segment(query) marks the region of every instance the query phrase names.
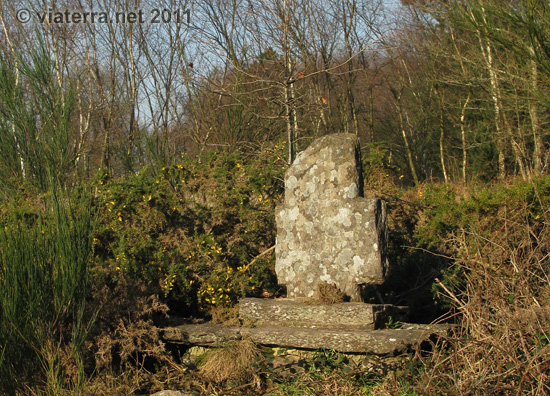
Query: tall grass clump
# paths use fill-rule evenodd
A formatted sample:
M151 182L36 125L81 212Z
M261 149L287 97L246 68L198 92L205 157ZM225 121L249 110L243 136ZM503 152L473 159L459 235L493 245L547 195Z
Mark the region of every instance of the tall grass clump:
M19 216L13 212L5 216L0 233L0 379L0 393L11 394L23 386L36 383L44 385L47 394L58 394L66 386L75 386L82 378L82 366L79 360L79 350L84 341L89 323L84 323L84 312L87 290L87 268L91 255L94 224L94 215L88 204L78 204L71 208L53 193L45 212L31 216ZM62 368L72 372L61 372Z

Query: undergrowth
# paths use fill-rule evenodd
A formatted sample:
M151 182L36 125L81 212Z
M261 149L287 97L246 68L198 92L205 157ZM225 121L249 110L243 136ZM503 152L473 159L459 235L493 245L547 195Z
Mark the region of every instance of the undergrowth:
M281 198L283 169L274 150L263 157L246 158L237 154L210 154L198 162L187 158L156 170L150 168L122 179L112 179L107 173L99 173L91 186L78 188L68 196L21 194L1 207L0 336L0 391L4 394L99 394L141 394L171 388L207 394L402 395L544 395L550 391L550 283L548 261L550 254L550 177L541 177L530 182L518 181L475 190L451 185L426 185L406 190L382 178L367 179L366 188L387 199L390 225L389 257L392 265L386 285L363 292L369 301L411 305L414 319L432 320L447 312L443 319L455 325L451 334L434 342L430 348L395 357L365 357L361 365L332 351L321 351L315 356L290 365L276 365L277 359L249 342L235 343L212 353L196 366L186 363L181 350L164 345L159 328L170 315L234 320L235 305L242 296L269 297L280 294L274 275L273 245L275 241L274 210ZM329 303L340 302L340 296L327 289L323 293Z
M517 181L507 186L499 186L462 199L447 188L429 188L423 198L425 204L431 204L425 213L424 226L420 231L432 244L446 250L455 260L454 264L434 286L435 290L455 312L458 326L454 337L448 339L446 346L451 353L438 355L425 375L426 392L431 393L447 388L450 394L545 395L550 391L550 288L550 265L550 178L542 177L530 183Z

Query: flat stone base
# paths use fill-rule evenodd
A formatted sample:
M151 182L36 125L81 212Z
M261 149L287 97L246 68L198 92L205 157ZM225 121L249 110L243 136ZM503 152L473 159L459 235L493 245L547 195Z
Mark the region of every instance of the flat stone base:
M322 348L330 349L345 353L364 353L385 354L403 350L410 346L420 344L434 334L439 335L447 334L448 326L444 325L412 325L397 329L368 330L332 329L262 326L253 328L235 327L226 327L221 325L203 324L188 324L164 329L163 338L166 342L214 347L221 346L227 341L249 338L256 343L262 345L298 349L316 350Z
M239 318L248 325L261 326L301 327L327 329L353 329L364 330L381 328L391 315L393 321L402 321L406 312L406 307L396 307L389 305L358 303L352 302L327 305L318 304L314 300L302 299L273 299L245 298L240 301L239 308Z

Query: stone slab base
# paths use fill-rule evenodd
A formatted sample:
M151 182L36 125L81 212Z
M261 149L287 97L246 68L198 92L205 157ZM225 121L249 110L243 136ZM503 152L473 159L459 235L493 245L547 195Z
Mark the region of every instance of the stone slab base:
M406 307L394 307L389 305L358 303L341 303L329 305L317 303L313 300L301 299L275 299L245 298L240 301L239 308L239 318L248 325L263 326L301 327L335 329L361 329L365 330L383 327L390 315L394 321L404 319Z
M331 329L284 327L272 327L262 326L253 328L235 327L226 327L221 325L203 324L188 324L164 329L163 338L166 342L178 343L188 345L196 345L216 347L221 346L227 341L249 338L256 343L262 345L298 349L316 350L322 348L330 349L345 353L363 353L386 354L404 350L410 346L419 344L429 338L432 334L443 335L449 330L447 325L412 325L397 329L367 330Z

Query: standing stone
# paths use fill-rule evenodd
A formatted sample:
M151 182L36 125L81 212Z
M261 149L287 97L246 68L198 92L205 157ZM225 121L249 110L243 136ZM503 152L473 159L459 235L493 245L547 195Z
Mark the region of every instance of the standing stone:
M359 142L356 136L351 134L331 134L314 141L309 148L299 154L285 174L285 202L276 209L277 234L276 255L276 271L279 283L287 286L287 297L314 297L319 281L334 284L353 301L361 301L359 284L383 284L387 264L385 255L386 237L386 204L379 199L367 199L363 197L363 189Z

